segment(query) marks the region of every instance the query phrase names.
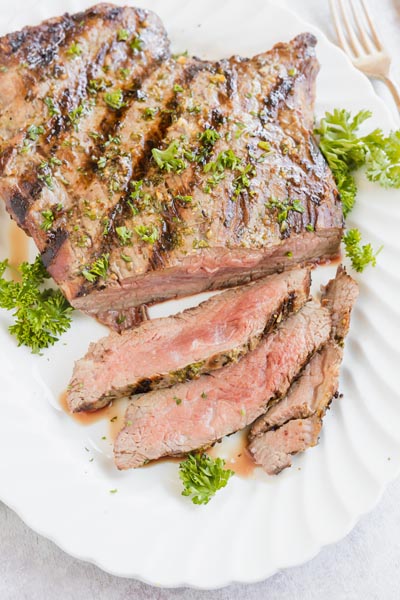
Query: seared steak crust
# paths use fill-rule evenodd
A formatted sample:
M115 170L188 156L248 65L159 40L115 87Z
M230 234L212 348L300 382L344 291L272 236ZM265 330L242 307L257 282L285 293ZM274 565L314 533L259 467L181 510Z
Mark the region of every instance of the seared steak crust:
M12 217L33 237L51 274L73 305L110 322L109 308L131 315L127 322L130 326L137 305L242 283L300 263L309 263L337 256L343 223L340 201L330 172L311 135L315 77L318 69L313 35L305 34L249 60L237 57L216 62L170 57L168 38L158 18L151 12L102 4L77 15L66 15L0 38L0 192ZM172 143L179 144L182 163L180 172L161 170L153 158L152 148L165 149ZM221 171L212 166L221 152L233 151L236 160ZM209 129L215 133L214 145L204 143L201 136ZM94 263L103 260L103 269L93 271Z
M151 320L130 331L125 331L120 335L113 333L91 345L85 357L76 362L68 391L67 398L70 411L95 410L122 396L170 386L176 383L199 377L203 373L211 372L233 362L237 362L246 352L255 348L262 338L276 323L289 313L300 309L308 299L310 288L310 272L304 269L272 276L263 280L222 293L204 302L199 306L170 317Z

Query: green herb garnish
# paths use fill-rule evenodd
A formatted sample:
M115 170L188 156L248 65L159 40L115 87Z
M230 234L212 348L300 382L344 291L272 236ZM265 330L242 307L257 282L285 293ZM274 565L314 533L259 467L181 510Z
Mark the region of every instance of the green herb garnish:
M374 267L376 266L376 258L384 246L381 246L375 253L370 243L361 246L362 235L358 229L351 229L344 235L343 240L345 247L346 256L350 258L353 268L358 272L362 272L369 264Z
M41 212L43 219L40 228L45 231L49 231L51 228L53 224L54 220L54 216L53 211L49 210L45 210Z
M156 163L161 170L165 170L168 172L173 171L179 173L187 167L187 164L183 157L183 150L178 140L173 140L165 150L162 150L154 148L152 150L152 155Z
M143 48L143 41L139 35L136 35L134 39L129 44L132 50L136 53L140 52Z
M178 84L174 84L173 89L174 93L180 93L184 92L184 90L182 86Z
M186 460L180 463L179 468L179 475L184 487L181 495L190 496L194 504L207 504L217 491L227 485L229 479L234 473L232 470L224 469L225 461L220 458L214 459L204 453L189 454Z
M104 94L104 99L107 105L112 108L116 110L119 110L127 104L124 101L123 93L121 89L117 89L110 92L108 92Z
M290 212L304 213L304 208L300 201L296 199L292 200L288 199L282 201L272 198L266 203L266 207L278 211L277 216L278 223L280 224L280 231L283 232L288 228L288 224L287 220Z
M44 102L46 105L48 109L50 117L60 114L60 111L56 106L53 99L50 97L46 97L45 99L44 97Z
M158 113L159 109L158 107L153 108L149 107L143 110L143 118L146 120L150 120L154 119L155 115Z
M120 29L117 33L117 40L120 41L127 41L129 37L129 32L125 29Z
M148 243L153 244L158 240L159 234L157 227L154 225L148 226L140 225L134 228L134 229L140 239Z
M96 281L99 278L106 278L108 272L109 264L109 254L103 254L90 265L90 267L82 269L82 274L86 280L92 283Z
M30 347L33 353L38 353L41 349L46 348L58 341L60 335L70 328L72 308L59 290L49 289L41 289L42 284L49 276L38 256L32 264L25 262L20 265L18 269L22 276L22 282L8 281L3 276L8 264L7 260L0 262L0 307L9 310L13 310L14 324L9 327L9 332L16 337L18 344Z
M74 58L81 56L82 52L82 49L80 45L75 41L73 41L66 53L69 57Z
M121 227L116 227L116 229L115 230L118 236L119 240L122 245L128 245L131 241L133 233L131 230L130 230L125 226L119 226Z
M37 141L38 137L44 133L44 127L41 125L38 126L32 125L28 127L26 136L29 140L33 141Z
M371 181L375 181L385 187L400 188L400 131L395 131L385 137L381 129L376 129L366 136L357 137L357 133L360 126L364 121L371 117L371 112L364 110L359 112L352 118L351 113L345 110L334 109L333 113L327 112L314 132L319 136L319 146L327 161L336 181L342 199L343 211L345 216L350 212L354 205L357 188L352 172L365 165L367 178Z

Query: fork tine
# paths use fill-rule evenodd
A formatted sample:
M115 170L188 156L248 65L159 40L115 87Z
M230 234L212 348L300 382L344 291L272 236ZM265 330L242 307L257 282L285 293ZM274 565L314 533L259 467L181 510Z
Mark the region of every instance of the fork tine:
M335 0L329 0L331 11L336 32L338 38L339 44L346 53L351 57L354 55L348 44L342 27L340 18L339 17Z
M365 0L360 0L364 13L371 31L371 35L375 43L378 50L381 51L384 49L376 30L374 26L368 10L364 1Z
M373 45L369 37L361 16L359 9L355 4L355 0L349 0L350 5L354 20L357 27L361 44L367 54L372 52L374 49Z
M351 46L356 57L359 57L362 53L362 48L356 36L347 13L344 7L343 0L338 0L342 15L345 27L348 37L350 45Z

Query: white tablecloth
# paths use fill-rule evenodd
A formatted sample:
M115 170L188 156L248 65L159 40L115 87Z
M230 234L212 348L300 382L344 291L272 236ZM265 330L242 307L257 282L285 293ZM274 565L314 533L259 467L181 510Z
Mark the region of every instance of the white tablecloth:
M155 588L133 580L121 579L105 574L97 568L69 557L50 542L30 531L12 511L0 503L0 600L146 600L167 600L171 599L188 600L206 599L211 600L400 600L400 480L390 485L379 504L372 513L364 517L348 537L333 546L325 548L317 557L305 565L284 571L261 583L249 586L237 585L211 592L201 592L186 589L170 590ZM375 15L386 44L394 58L393 72L400 82L400 0L367 0ZM283 0L284 4L324 31L332 39L336 39L329 19L328 0ZM381 84L377 84L376 90L390 103L390 98ZM0 10L5 6L1 0Z

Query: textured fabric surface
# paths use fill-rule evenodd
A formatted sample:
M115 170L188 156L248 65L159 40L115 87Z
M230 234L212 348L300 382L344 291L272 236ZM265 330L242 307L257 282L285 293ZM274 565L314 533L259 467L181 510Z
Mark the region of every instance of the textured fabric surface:
M237 585L211 592L203 592L185 589L169 590L152 587L137 581L110 576L93 566L69 557L53 544L33 532L9 509L0 503L0 600L7 600L173 600L322 600L398 600L400 596L400 479L389 486L381 501L372 513L366 515L344 540L323 550L316 558L306 564L277 574L265 582L248 586ZM393 69L395 77L400 81L400 0L368 0L386 44L395 59ZM328 0L281 0L281 4L287 6L325 32L331 40L336 38L329 17ZM382 84L376 83L376 90L393 107L389 95ZM23 7L25 0L14 0L14 4ZM1 1L0 12L6 5Z

